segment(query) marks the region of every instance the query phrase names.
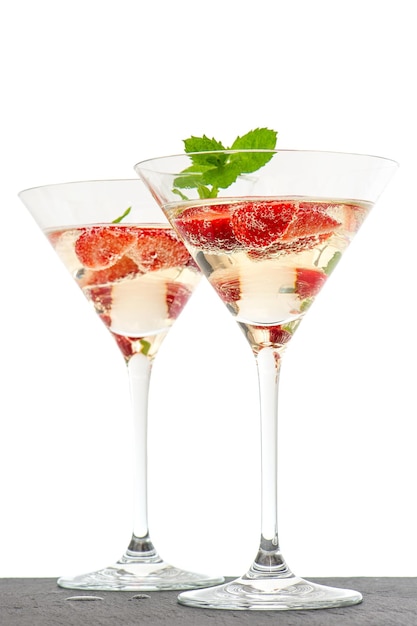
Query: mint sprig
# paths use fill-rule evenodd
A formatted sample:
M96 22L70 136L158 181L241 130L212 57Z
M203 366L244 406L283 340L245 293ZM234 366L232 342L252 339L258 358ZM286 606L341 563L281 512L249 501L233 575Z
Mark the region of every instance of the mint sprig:
M328 262L326 266L323 270L326 275L330 275L332 271L333 271L340 259L342 255L341 251L336 251L332 257Z
M117 224L121 222L130 212L131 211L131 207L127 207L129 208L125 210L124 213L110 223L114 224Z
M213 151L238 150L275 150L278 132L265 128L258 128L236 138L230 147L226 147L220 142L213 138L192 136L184 141L185 152L190 155L192 165L181 172L174 182L174 192L186 200L186 196L179 190L196 188L200 198L212 198L217 197L219 189L227 188L237 180L238 176L256 171L262 167L272 158L272 154L259 152L235 153L219 152L214 155Z

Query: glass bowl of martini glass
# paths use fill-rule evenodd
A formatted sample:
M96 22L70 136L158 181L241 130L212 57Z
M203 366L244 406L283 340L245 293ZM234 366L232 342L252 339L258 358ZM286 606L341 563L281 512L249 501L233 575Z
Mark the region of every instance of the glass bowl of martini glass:
M146 187L139 179L119 180L85 181L44 186L22 191L19 196L90 303L93 309L114 338L125 360L129 377L133 412L134 480L134 512L133 533L126 551L118 561L98 571L58 580L59 586L74 589L109 590L153 590L188 589L222 582L224 578L216 578L182 570L165 563L153 546L148 529L147 500L147 420L148 394L153 361L164 338L187 302L200 279L201 273L185 247L168 223Z
M148 186L175 230L218 295L239 324L256 360L259 379L261 431L261 524L260 543L255 559L245 574L234 581L210 588L184 592L179 595L179 603L195 607L262 610L311 609L353 605L363 600L357 591L328 587L304 580L291 571L280 550L277 531L277 418L279 374L284 353L299 325L397 167L395 161L366 155L310 151L222 150L212 152L184 154L151 159L137 164L135 170Z

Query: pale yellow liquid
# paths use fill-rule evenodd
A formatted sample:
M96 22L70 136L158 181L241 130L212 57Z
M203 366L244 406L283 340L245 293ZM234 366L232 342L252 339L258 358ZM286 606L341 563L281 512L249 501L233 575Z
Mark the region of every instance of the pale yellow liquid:
M57 253L105 324L118 341L119 346L126 355L136 352L143 352L149 356L154 356L162 340L187 301L200 278L199 272L189 257L190 265L167 267L151 271L133 273L115 280L97 280L107 273L93 270L83 266L75 251L75 244L80 235L89 226L79 226L46 232ZM129 225L129 231L133 229L139 233L144 231L148 227ZM113 225L104 225L110 230Z
M370 204L350 200L301 198L278 198L283 202L314 202L326 204L326 213L339 224L323 242L319 236L313 245L287 245L280 249L280 242L263 247L239 244L231 249L221 249L221 244L217 246L205 246L189 245L189 249L212 285L245 331L251 343L267 343L274 340L268 329L280 327L291 334L295 329L317 294L306 296L298 286L300 270L313 270L324 274L323 285L370 210ZM175 226L183 210L193 206L221 205L232 215L234 208L246 202L251 203L253 198L239 198L235 199L189 202L170 208L170 218Z

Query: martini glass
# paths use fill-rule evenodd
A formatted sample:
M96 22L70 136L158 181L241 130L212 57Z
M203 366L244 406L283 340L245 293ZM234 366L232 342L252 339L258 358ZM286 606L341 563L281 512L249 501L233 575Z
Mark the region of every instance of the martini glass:
M277 416L279 375L283 356L295 331L398 165L387 159L363 155L307 151L255 151L222 151L162 157L144 161L135 166L136 171L149 187L175 230L185 243L199 267L238 323L251 347L257 363L260 398L261 440L261 534L258 552L248 571L237 580L207 589L186 592L179 595L179 602L189 606L222 609L280 610L337 607L359 603L363 599L359 592L320 585L301 579L290 570L279 548L277 524Z
M201 274L185 247L170 226L144 184L139 179L78 182L45 186L22 191L19 196L49 240L58 255L114 338L125 360L129 376L133 411L134 479L134 514L133 533L128 548L117 562L98 571L58 580L60 586L73 589L119 590L153 590L186 589L213 584L224 580L182 570L165 563L154 548L148 530L147 499L147 414L149 385L153 361L164 338L198 284Z

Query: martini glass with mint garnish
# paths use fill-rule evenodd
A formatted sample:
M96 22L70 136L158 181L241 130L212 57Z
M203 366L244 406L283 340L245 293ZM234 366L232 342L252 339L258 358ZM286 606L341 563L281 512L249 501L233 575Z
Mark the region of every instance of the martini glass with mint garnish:
M135 179L79 182L46 186L22 191L20 197L95 311L115 340L125 361L130 381L134 426L132 435L134 450L134 514L133 533L127 549L120 559L109 566L94 572L57 580L60 586L73 589L106 590L155 590L186 589L213 584L224 580L182 570L165 563L152 544L148 528L147 501L147 420L148 394L152 365L161 344L200 280L201 274L184 245L172 229L143 183Z
M184 592L179 595L179 603L195 607L262 610L312 609L353 605L363 600L359 592L320 585L303 579L292 572L280 551L277 528L277 419L279 374L284 355L294 334L397 167L396 162L374 156L325 152L245 149L245 135L227 151L215 145L213 152L207 146L211 141L204 137L205 151L151 159L137 164L135 169L151 190L173 227L185 244L213 288L238 323L256 359L259 383L261 439L261 527L259 547L254 560L245 574L234 581L210 588ZM302 498L303 484L298 489ZM310 409L314 413L314 397Z

